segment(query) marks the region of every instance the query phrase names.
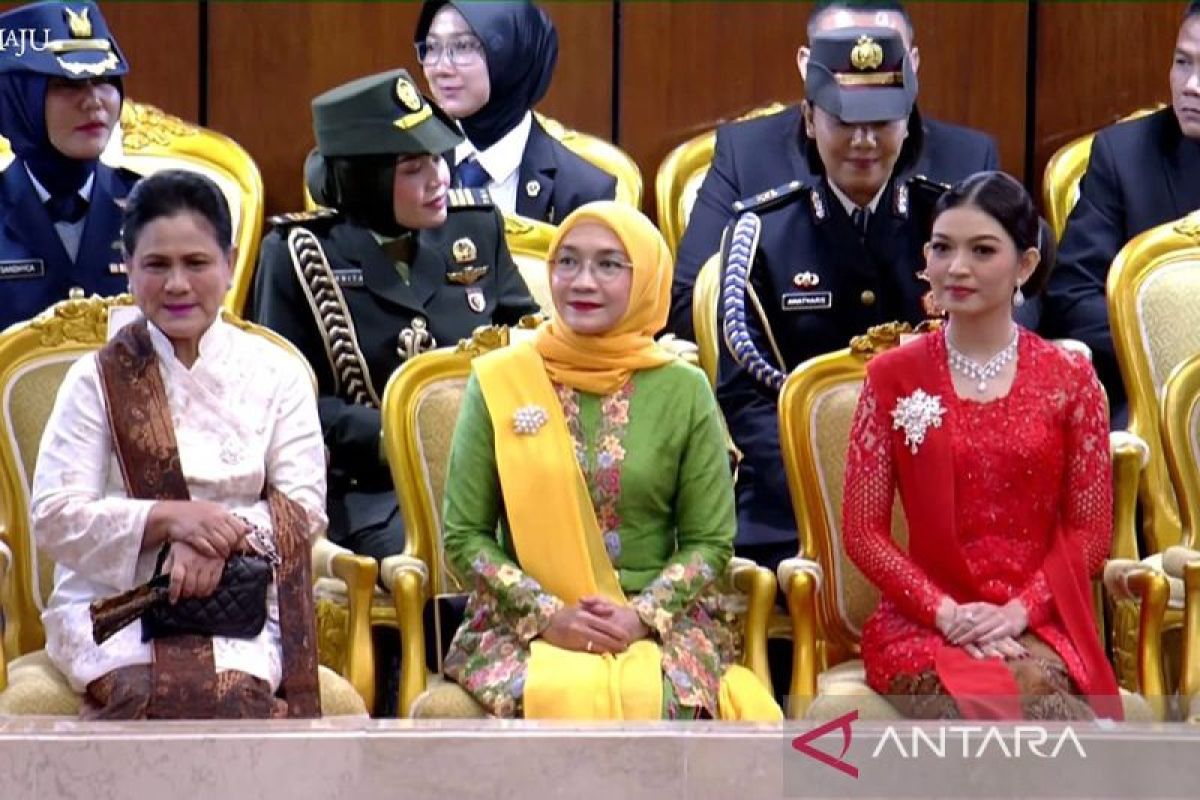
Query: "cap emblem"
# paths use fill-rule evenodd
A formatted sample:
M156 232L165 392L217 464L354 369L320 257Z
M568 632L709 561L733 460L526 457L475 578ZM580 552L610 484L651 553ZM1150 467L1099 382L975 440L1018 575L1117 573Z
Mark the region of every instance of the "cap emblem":
M89 9L85 8L81 12L76 12L68 7L64 7L64 10L70 33L73 38L90 38L93 34L92 24L88 17Z
M874 39L866 35L859 37L850 55L851 65L856 69L865 71L878 69L883 64L883 49Z
M405 77L401 76L396 80L395 93L397 98L403 107L410 112L416 112L421 110L422 104L421 98L414 85Z

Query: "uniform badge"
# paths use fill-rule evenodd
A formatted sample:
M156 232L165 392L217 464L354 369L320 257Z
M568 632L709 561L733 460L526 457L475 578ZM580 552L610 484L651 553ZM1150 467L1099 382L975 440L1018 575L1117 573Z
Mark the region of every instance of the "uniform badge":
M486 265L467 267L461 270L447 273L446 277L450 283L468 286L475 283L489 271L489 267Z
M807 291L786 293L781 296L781 311L831 310L832 306L832 293L827 291Z
M74 11L68 7L64 7L64 12L65 16L71 36L76 39L90 39L93 35L93 27L89 17L89 9L85 8L78 12Z
M331 271L338 286L351 288L362 287L364 284L364 275L362 269L342 269Z
M451 249L453 257L456 263L460 264L464 264L472 262L477 259L477 249L475 243L468 237L463 237L453 242Z
M109 275L122 275L127 274L127 265L123 262L110 262L109 267Z
M40 259L25 259L19 260L0 261L0 280L6 280L45 277L45 271L44 261Z
M896 187L894 207L896 214L901 217L907 217L909 212L909 200L908 185L899 183Z
M466 297L468 306L474 313L478 314L483 313L487 305L486 298L482 289L477 287L469 287L466 291Z
M810 192L810 201L814 215L818 221L824 221L827 217L827 212L823 200L819 191L814 187Z
M541 186L537 180L530 180L525 187L526 194L531 198L535 198L540 194Z
M851 64L855 69L863 71L878 69L882 65L884 56L882 47L871 37L867 35L859 37L850 55Z
M415 112L421 110L422 106L421 98L416 88L406 76L401 76L397 78L395 89L395 93L398 100L405 109L411 112Z
M793 282L796 287L804 289L814 288L820 284L820 276L812 272L804 271L793 276Z

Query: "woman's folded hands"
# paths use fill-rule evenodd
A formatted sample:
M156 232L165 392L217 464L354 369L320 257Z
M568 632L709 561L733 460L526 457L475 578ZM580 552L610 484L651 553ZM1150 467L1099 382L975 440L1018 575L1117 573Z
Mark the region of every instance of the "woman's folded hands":
M957 603L947 596L939 606L935 622L937 628L951 645L961 646L968 654L981 659L990 657L1019 658L1028 655L1026 649L1017 641L1017 637L1024 633L1028 624L1028 615L1023 603L1015 599L1001 605L983 602Z
M649 631L632 608L614 603L606 598L595 596L581 598L578 605L565 607L556 612L541 636L543 640L559 648L592 653L622 653L635 642L649 636Z

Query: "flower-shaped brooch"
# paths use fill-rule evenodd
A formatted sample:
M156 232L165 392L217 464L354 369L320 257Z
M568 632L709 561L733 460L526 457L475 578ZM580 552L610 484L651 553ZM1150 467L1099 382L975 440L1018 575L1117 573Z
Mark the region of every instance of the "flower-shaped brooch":
M536 405L528 405L515 410L513 417L513 428L516 433L522 435L534 435L550 420L548 414L544 408Z
M937 395L930 395L921 389L917 389L909 396L900 398L892 412L893 429L903 429L905 433L905 444L914 455L917 451L918 446L922 444L930 427L941 428L942 417L946 412Z

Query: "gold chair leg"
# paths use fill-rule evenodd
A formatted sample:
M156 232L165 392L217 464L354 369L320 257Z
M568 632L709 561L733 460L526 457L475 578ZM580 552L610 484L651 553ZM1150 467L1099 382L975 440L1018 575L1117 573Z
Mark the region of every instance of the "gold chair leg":
M799 570L792 574L785 591L792 628L793 657L792 662L792 677L788 701L788 718L793 719L802 719L817 693L817 669L818 665L816 603L817 579L810 573Z
M343 675L361 696L368 709L374 709L376 682L373 645L371 635L370 617L374 589L378 574L378 564L373 558L344 552L333 556L329 570L346 584L349 609L345 660L343 668Z
M1185 596L1181 666L1179 691L1184 712L1189 714L1192 701L1200 692L1200 561L1192 561L1184 566L1183 573Z
M1153 710L1157 719L1164 720L1168 717L1169 699L1167 695L1162 653L1162 641L1163 625L1170 594L1169 583L1165 575L1153 570L1140 570L1129 575L1127 582L1130 591L1139 598L1139 621L1137 670L1139 691Z
M408 718L414 700L427 688L427 671L425 653L425 636L423 620L424 590L422 576L413 571L401 570L396 573L392 585L392 592L401 641L401 656L398 707L398 716Z
M767 651L767 634L769 617L774 606L777 584L776 576L767 568L756 566L738 569L733 576L735 588L749 598L745 627L743 665L752 671L768 689L772 688Z

